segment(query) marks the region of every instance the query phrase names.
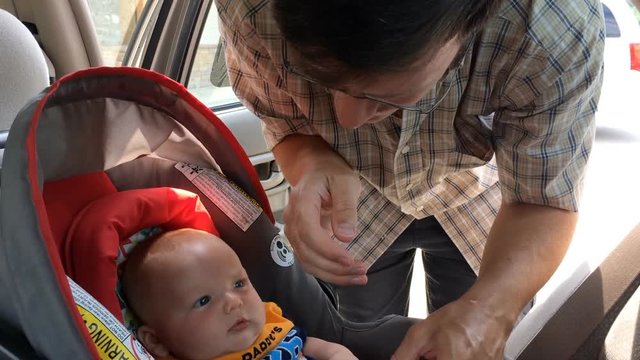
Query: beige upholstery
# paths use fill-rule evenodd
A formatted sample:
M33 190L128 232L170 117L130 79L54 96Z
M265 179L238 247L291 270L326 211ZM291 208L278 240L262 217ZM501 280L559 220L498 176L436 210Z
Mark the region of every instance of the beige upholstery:
M9 13L0 9L0 51L1 55L0 60L0 130L5 130L9 128L19 110L33 97L48 86L49 80L47 65L41 50L31 33L19 20Z
M640 359L640 290L636 290L634 294L629 300L615 320L606 337L604 345L599 360L635 360Z
M4 9L14 15L16 15L16 11L15 6L13 0L0 0L0 9Z
M562 305L517 357L518 360L640 360L637 318L639 313L640 280L640 225L639 223L625 238L585 280Z

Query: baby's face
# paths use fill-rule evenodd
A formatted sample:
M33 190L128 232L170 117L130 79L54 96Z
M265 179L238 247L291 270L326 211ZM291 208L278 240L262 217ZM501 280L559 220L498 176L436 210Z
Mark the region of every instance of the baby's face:
M260 334L265 322L264 304L248 279L247 274L234 251L220 240L214 237L210 238L201 236L185 238L180 245L155 271L154 278L158 281L151 281L153 300L149 302L151 316L147 324L154 328L158 337L174 356L183 359L208 359L248 348Z

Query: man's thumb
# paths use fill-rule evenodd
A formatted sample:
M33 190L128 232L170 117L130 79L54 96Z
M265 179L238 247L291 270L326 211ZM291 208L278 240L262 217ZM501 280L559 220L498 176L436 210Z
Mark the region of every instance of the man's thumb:
M332 207L331 216L333 232L338 239L344 242L350 242L356 235L356 205L355 201L346 201L342 201L334 202Z
M357 221L357 202L361 191L359 178L353 173L349 173L348 176L337 177L329 183L331 196L331 223L334 234L340 241L349 242L355 238L357 231L356 227Z

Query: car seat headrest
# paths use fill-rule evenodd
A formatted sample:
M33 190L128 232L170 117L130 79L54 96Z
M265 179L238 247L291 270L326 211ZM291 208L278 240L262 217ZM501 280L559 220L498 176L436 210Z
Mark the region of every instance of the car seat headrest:
M196 194L180 189L163 187L131 190L113 193L100 198L88 204L75 218L64 241L62 258L66 273L108 309L118 320L123 321L120 304L116 295L118 276L117 261L120 254L125 253L131 245L131 236L137 234L143 229L151 229L157 227L165 231L188 227L208 232L219 236L210 216Z
M0 9L0 54L0 77L2 81L0 88L0 130L5 130L9 129L19 110L33 97L49 85L48 67L41 49L33 36L26 26L10 13Z

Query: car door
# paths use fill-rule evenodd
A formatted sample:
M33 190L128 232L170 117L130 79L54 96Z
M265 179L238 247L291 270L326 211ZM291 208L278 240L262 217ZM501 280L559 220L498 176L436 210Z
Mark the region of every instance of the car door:
M147 68L163 74L183 84L197 97L214 111L230 129L242 146L255 167L267 194L276 219L281 219L281 214L287 202L289 193L289 185L285 180L263 138L259 119L244 107L234 94L227 79L223 50L218 29L218 18L214 0L146 0L132 34L128 47L123 55L123 65Z
M638 113L630 104L634 104L637 100L637 91L629 91L628 89L640 89L640 15L634 16L634 7L625 0L602 0L603 12L606 23L606 34L604 58L605 69L603 86L599 104L599 112L597 116L599 126L615 130L625 130L634 132L636 135L640 135L640 127L637 123Z

